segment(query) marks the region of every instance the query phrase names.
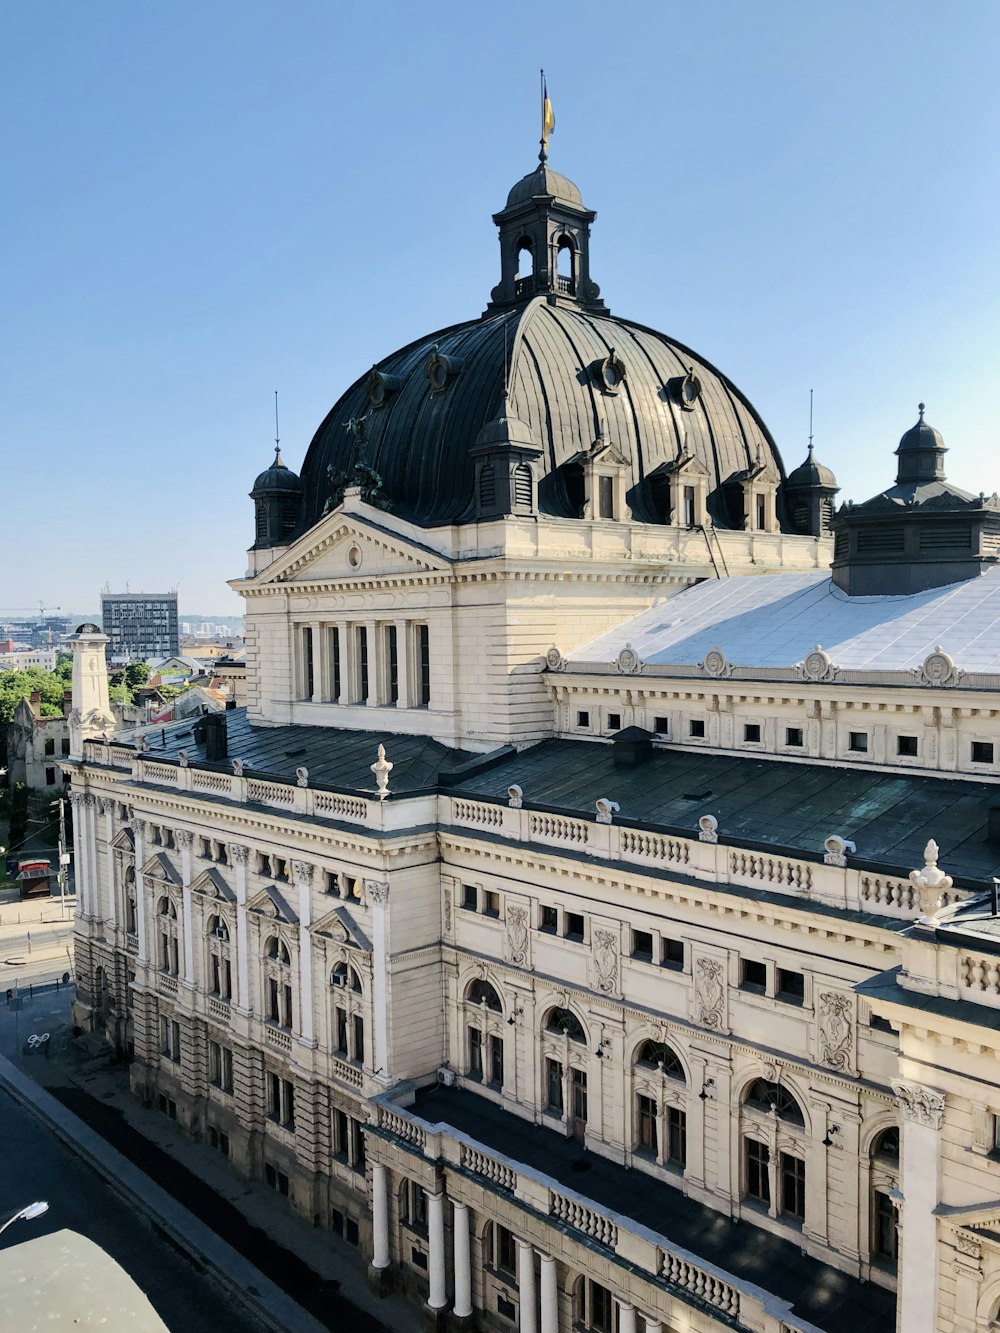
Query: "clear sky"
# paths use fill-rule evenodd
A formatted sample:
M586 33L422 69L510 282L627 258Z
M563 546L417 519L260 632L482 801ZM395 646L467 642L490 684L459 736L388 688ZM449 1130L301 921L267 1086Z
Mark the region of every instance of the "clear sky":
M592 2L336 3L332 0L0 1L0 257L0 436L5 464L0 609L37 603L96 610L100 586L180 590L182 612L239 612L225 579L242 574L253 527L249 488L272 454L274 388L279 389L285 461L297 468L319 422L344 389L375 361L419 335L482 312L499 269L492 213L536 159L539 65L545 65L557 121L550 158L597 211L591 268L613 312L653 326L690 345L733 378L767 420L789 469L805 456L809 389L816 389L816 453L837 472L844 498L863 499L894 479L894 447L922 400L949 447L948 476L972 491L1000 489L1000 176L999 4L994 0L833 0L755 3Z

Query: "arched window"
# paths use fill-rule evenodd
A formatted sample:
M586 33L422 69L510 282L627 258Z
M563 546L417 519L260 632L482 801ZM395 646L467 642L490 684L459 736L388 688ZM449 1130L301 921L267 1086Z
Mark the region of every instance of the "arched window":
M558 241L557 254L557 263L558 285L560 290L572 294L575 290L575 248L571 239L566 236L561 236Z
M547 1031L561 1034L576 1042L584 1043L586 1039L583 1028L579 1020L571 1010L557 1007L550 1010L546 1018L545 1027Z
M266 1016L267 1020L289 1030L294 1026L293 990L291 980L286 970L291 964L290 952L285 941L275 935L268 939L264 948L264 975Z
M176 920L177 916L176 908L172 901L166 895L159 901L158 910L159 915L169 917Z
M360 977L356 970L343 962L338 962L331 971L331 985L343 989L347 989L359 995L362 991L362 986Z
M265 954L268 959L274 960L283 965L290 965L291 960L289 950L284 941L279 939L277 936L273 936L268 941L265 948Z
M175 905L167 895L160 899L158 906L159 928L159 956L160 971L176 977L179 972L179 948L177 911Z
M530 509L533 503L533 481L531 469L527 464L521 463L516 465L513 470L513 498L515 506Z
M668 1077L685 1081L684 1070L678 1057L672 1049L664 1043L648 1039L639 1049L635 1063L651 1069L662 1068L662 1073Z
M255 539L257 544L262 546L267 544L268 534L267 507L263 500L257 499L255 507Z
M872 1144L871 1154L872 1158L881 1160L898 1166L900 1146L899 1141L899 1130L897 1126L891 1126L876 1137Z
M899 1155L900 1147L898 1126L890 1126L877 1135L871 1144L870 1256L873 1263L892 1269L896 1267L898 1256L897 1212L893 1201L894 1192L898 1190Z
M363 1065L365 1057L365 1024L363 1007L360 998L362 991L361 978L355 968L342 961L334 966L331 973L331 987L334 997L331 1016L332 1048L341 1059Z
M502 1012L502 1004L499 996L494 987L487 981L483 979L476 979L470 983L466 993L466 1000L471 1004L477 1005L484 1004L489 1009L495 1012Z
M777 1083L758 1078L749 1088L744 1099L745 1105L769 1114L773 1109L779 1120L804 1127L804 1115L794 1096L786 1089Z
M232 997L232 968L230 954L230 932L228 924L219 914L213 914L208 921L207 933L208 939L208 968L207 985L210 993L228 1002Z
M516 278L519 281L532 278L534 270L534 264L532 243L529 238L523 237L518 243Z
M137 918L136 881L134 866L130 865L126 870L124 880L125 904L126 932L133 936L137 934Z

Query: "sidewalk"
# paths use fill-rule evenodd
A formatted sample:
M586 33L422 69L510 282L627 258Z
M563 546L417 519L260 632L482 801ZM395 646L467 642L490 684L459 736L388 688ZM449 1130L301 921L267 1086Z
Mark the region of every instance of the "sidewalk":
M358 1326L364 1321L361 1312L394 1333L421 1333L423 1323L420 1309L395 1293L378 1300L371 1292L367 1282L367 1264L358 1250L326 1229L314 1228L266 1185L238 1176L217 1152L191 1141L169 1117L143 1107L129 1094L127 1066L115 1064L112 1053L91 1036L54 1049L48 1061L36 1055L22 1062L23 1073L55 1091L70 1083L93 1100L95 1114L118 1112L125 1123L187 1170L277 1246L299 1261L359 1311ZM309 1327L320 1327L309 1315Z

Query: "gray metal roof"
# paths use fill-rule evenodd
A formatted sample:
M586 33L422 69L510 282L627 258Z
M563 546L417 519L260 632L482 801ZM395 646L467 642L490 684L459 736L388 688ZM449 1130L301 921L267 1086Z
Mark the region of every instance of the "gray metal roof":
M402 383L375 409L368 398L367 371L333 407L315 435L302 468L304 530L318 522L330 493L327 468L351 470L355 442L345 424L366 416L362 457L378 472L396 512L425 526L460 520L472 514L474 467L470 452L483 425L500 413L506 353L511 366L508 414L526 423L540 449L539 511L564 518L578 516L557 468L592 445L602 428L630 463L628 502L637 520L661 522L643 480L659 465L675 460L685 448L700 459L709 473L709 509L721 524L726 522L725 506L715 490L731 475L754 465L759 452L783 475L780 455L763 421L731 381L689 349L659 333L626 320L594 314L570 304L552 305L540 296L523 305L426 336L384 359L377 368ZM616 393L603 393L590 369L607 358L612 348L625 366L625 379ZM461 366L443 390L434 393L423 368L434 349ZM692 411L681 410L669 385L682 379L692 366L703 390Z
M730 577L690 587L568 654L570 665L611 662L629 644L646 664L693 665L701 663L710 649L719 648L732 666L792 667L820 644L838 668L860 670L907 670L918 667L940 645L965 672L990 673L1000 672L1000 568L982 576L907 596L847 597L823 571Z

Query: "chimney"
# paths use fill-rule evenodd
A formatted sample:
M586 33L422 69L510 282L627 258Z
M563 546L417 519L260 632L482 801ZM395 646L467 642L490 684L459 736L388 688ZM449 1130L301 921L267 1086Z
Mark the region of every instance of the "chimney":
M228 747L227 720L224 712L208 714L202 718L201 725L205 746L205 759L210 762L220 762L228 759Z
M41 695L39 691L32 691L30 695L30 702L33 707L40 705L41 701Z
M68 689L64 691L62 703L62 712L64 717L68 717L72 710L73 705L72 700L72 689Z

